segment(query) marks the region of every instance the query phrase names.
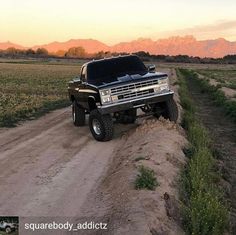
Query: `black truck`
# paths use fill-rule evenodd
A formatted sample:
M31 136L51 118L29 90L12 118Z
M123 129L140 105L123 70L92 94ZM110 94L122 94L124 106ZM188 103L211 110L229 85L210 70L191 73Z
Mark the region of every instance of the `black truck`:
M176 104L173 99L174 92L170 90L169 85L168 77L166 73L155 72L155 66L151 65L146 67L139 57L134 55L121 56L94 60L84 64L81 69L80 76L69 82L68 88L69 98L72 103L72 115L74 126L81 126L85 125L85 115L89 113L89 126L92 134L97 141L107 141L112 139L113 133L113 120L120 123L134 123L137 117L137 109L141 108L143 115L153 115L157 118L161 116L170 120L176 122L178 117L178 110Z

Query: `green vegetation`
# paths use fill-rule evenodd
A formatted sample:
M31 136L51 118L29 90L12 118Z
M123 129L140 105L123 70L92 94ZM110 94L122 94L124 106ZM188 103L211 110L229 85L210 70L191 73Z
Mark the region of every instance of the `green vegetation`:
M213 156L211 148L211 141L206 130L197 119L195 114L196 109L190 97L187 85L186 78L190 79L196 75L188 70L180 69L177 71L180 86L179 91L181 104L184 109L183 119L182 123L187 132L188 139L190 143L189 149L185 149L189 160L181 176L181 195L183 203L183 224L187 234L206 235L217 235L223 234L228 225L228 211L225 205L223 196L219 188L218 181L220 177L219 172L216 171L216 161Z
M209 84L209 82L207 80L203 79L199 79L197 74L193 72L189 72L188 70L188 73L191 73L191 79L195 79L194 80L201 88L202 93L207 92L214 101L216 105L221 106L224 108L226 114L229 116L236 122L236 101L228 99L222 90L220 90L220 86L216 86Z
M232 69L222 70L223 69L219 70L205 69L201 69L197 71L208 78L211 78L215 80L223 87L227 87L232 89L236 89L236 70Z
M58 65L32 64L20 64L0 63L0 127L13 126L19 121L40 115L51 110L69 105L67 94L67 82L79 74L80 66Z
M142 165L139 169L139 173L137 178L135 182L135 188L138 189L145 189L145 188L149 190L153 190L159 185L155 176L155 172L153 170L143 166Z

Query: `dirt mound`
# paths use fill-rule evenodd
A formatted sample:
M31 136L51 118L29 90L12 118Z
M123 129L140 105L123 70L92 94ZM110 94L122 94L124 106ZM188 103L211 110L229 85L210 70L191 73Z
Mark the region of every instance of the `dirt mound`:
M181 167L185 164L185 158L182 149L186 142L183 130L177 125L162 118L158 120L155 119L143 120L136 129L130 131L122 137L123 141L117 149L112 162L102 183L99 188L100 196L96 198L97 203L96 212L100 215L102 219L107 221L109 229L108 234L176 234L184 234L180 226L180 220L178 194L178 178ZM157 180L159 184L155 191L139 190L135 190L134 183L138 173L138 169L141 165L151 168L155 172ZM91 215L95 212L91 210Z

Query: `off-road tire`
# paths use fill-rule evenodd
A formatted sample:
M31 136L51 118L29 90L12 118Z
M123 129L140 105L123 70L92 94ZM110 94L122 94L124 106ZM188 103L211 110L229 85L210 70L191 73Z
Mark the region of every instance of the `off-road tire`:
M173 98L170 99L162 103L158 104L159 108L162 109L162 113L158 112L154 113L154 116L158 118L161 116L162 116L166 119L169 119L170 121L177 122L178 116L178 108L176 103Z
M124 124L130 124L135 122L137 117L137 110L135 109L132 109L124 111L124 113L123 113L117 118L117 122Z
M177 122L178 118L178 108L176 103L172 97L171 100L170 98L167 102L166 100L166 116L163 116L166 118L170 120L170 121Z
M6 233L9 234L13 231L12 230L10 227L6 227L5 230Z
M112 139L113 135L113 122L112 118L110 114L101 115L98 111L99 110L94 110L90 112L89 119L89 127L92 134L94 138L98 141L108 141ZM93 122L94 120L98 121L100 125L100 134L96 133L94 128L93 126Z
M76 103L76 101L73 101L72 106L72 119L75 126L84 126L85 124L85 110Z

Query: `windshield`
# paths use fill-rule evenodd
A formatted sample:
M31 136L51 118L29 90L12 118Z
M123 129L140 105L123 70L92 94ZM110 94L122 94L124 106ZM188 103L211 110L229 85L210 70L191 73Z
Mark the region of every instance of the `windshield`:
M117 81L117 77L134 74L142 74L147 72L147 69L143 63L138 57L134 56L131 56L127 57L123 57L106 60L103 60L92 63L87 65L88 82L92 83L97 85Z

